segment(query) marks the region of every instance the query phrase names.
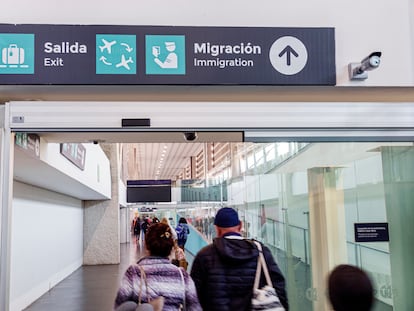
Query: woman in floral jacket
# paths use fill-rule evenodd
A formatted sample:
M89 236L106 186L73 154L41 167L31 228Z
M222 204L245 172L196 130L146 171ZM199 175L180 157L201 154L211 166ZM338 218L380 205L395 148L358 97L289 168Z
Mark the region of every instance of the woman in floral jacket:
M177 311L185 304L186 310L197 311L202 310L198 300L194 282L185 270L172 264L168 258L174 245L172 234L168 225L161 223L157 223L150 226L145 237L145 242L149 255L140 259L137 263L130 266L125 273L121 282L115 301L114 310L124 303L130 301L138 303L141 279L141 268L145 271L148 290L143 283L141 290L141 301L144 302L155 299L160 296L164 297L164 304L163 311Z

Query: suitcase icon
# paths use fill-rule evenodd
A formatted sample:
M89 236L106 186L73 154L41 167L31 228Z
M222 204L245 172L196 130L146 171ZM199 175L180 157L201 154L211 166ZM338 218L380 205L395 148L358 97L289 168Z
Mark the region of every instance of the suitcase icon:
M4 64L13 65L23 64L25 55L24 50L23 48L19 48L16 44L10 44L9 47L5 48L2 49L2 61Z

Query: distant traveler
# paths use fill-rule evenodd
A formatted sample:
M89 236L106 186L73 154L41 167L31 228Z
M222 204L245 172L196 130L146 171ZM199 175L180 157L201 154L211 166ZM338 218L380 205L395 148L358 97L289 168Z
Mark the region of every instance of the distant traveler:
M168 257L170 254L174 244L171 231L168 225L161 223L157 223L149 226L145 238L145 245L150 255L140 259L137 263L130 266L125 273L121 282L115 301L114 310L132 310L139 300L140 293L142 303L155 300L160 297L164 297L164 305L163 310L167 311L174 310L180 310L179 307L185 305L185 310L198 311L202 310L198 300L194 283L188 273L183 269L176 266L171 263ZM149 287L146 287L140 276L144 276ZM139 287L142 286L141 293Z
M145 235L149 226L150 226L151 222L150 218L146 217L143 221L141 225L142 232L143 236L143 240L145 239Z
M139 217L138 216L135 220L133 229L134 235L136 242L137 243L139 243L141 228L141 221Z
M190 234L190 231L188 226L187 221L184 217L180 217L178 225L175 229L175 230L177 234L177 245L183 249L185 248L186 241L187 243L188 234Z
M134 233L134 227L136 223L136 220L139 218L136 216L132 219L131 224L131 232Z
M228 207L224 207L217 212L214 223L217 235L212 244L205 247L199 251L194 260L192 265L191 274L196 286L199 300L202 306L204 311L231 311L229 310L246 311L251 310L251 301L259 251L254 243L250 240L244 239L241 235L242 224L238 217L237 211ZM269 249L266 246L262 245L263 252L272 282L280 301L287 311L288 311L288 302L285 287L285 280ZM262 287L265 283L265 279L263 275L259 285Z
M350 265L338 265L335 269L333 269L328 278L328 293L332 306L335 311L368 311L372 309L373 301L374 297L373 292L373 287L370 279L366 273L360 268Z

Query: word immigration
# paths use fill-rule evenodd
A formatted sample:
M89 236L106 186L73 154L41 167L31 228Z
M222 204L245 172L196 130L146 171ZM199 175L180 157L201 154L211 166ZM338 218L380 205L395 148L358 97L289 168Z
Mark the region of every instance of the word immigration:
M241 58L229 59L222 59L218 58L214 59L200 59L194 58L194 66L197 67L218 67L222 69L226 68L227 67L251 67L255 66L253 60L246 60Z

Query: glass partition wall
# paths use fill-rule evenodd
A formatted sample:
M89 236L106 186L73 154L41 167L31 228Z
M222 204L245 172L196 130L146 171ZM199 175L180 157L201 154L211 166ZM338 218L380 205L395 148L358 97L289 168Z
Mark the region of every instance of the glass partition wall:
M220 197L212 202L199 203L204 207L181 211L210 242L214 235L212 220L216 210L221 206L231 206L237 209L242 219L245 237L259 239L271 249L287 280L289 298L292 311L315 310L329 310L329 304L326 298L326 279L329 272L336 264L347 263L359 266L369 273L375 288L375 311L392 310L405 310L412 305L412 296L409 292L411 279L403 275L414 275L412 266L408 261L413 257L414 181L414 144L410 142L403 143L383 142L377 143L369 142L308 143L255 143L231 144L225 164L204 180L203 197ZM356 226L365 226L373 230L366 240L357 242L355 234ZM386 225L390 239L376 239L376 227ZM191 197L191 183L187 182L184 196ZM194 190L200 192L200 181Z

